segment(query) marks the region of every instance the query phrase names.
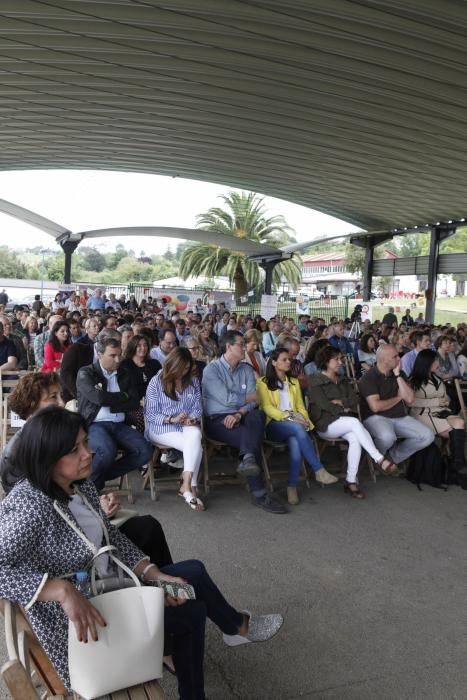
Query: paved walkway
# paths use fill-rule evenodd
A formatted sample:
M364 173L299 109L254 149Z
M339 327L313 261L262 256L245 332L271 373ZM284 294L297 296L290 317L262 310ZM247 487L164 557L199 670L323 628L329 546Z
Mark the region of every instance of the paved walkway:
M363 481L368 498L361 503L344 494L341 485L302 491L302 503L286 516L271 516L251 506L246 492L238 486L225 484L212 489L209 508L205 513L194 513L171 491L165 491L157 504L139 493L136 505L141 512L152 512L163 524L175 558L201 558L226 595L236 606L264 612L282 611L286 622L277 637L268 643L231 649L223 645L219 631L209 624L206 665L206 689L208 700L289 700L308 697L319 700L443 700L467 698L467 608L466 603L467 557L467 493L454 486L447 493L427 487L421 492L402 479L379 478L376 485ZM163 683L171 698L176 697L173 680L165 675Z

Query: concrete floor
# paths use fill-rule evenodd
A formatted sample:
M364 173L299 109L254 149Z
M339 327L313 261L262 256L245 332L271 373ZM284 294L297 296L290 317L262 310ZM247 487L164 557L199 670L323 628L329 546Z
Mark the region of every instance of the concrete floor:
M286 620L279 634L271 642L232 649L225 646L216 627L208 625L206 664L206 692L209 700L293 700L300 697L321 700L464 700L467 696L467 608L465 601L467 573L467 492L452 486L447 493L427 487L421 492L403 479L380 478L375 486L363 474L362 483L367 493L366 501L355 501L343 493L342 485L301 490L302 502L287 515L273 516L254 508L241 485L214 485L206 513L194 513L175 494L175 487L164 491L156 504L138 490L136 506L141 513L151 513L163 523L175 559L196 558L203 560L214 578L233 605L260 612L281 612ZM172 677L164 676L163 685L171 699L177 697Z

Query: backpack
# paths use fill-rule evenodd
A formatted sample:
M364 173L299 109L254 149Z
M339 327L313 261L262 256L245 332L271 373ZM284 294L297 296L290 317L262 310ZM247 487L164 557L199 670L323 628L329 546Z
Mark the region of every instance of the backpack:
M438 446L432 442L430 445L415 453L410 458L406 474L406 478L417 486L418 490L422 490L420 484L423 483L436 488L447 490L447 466Z

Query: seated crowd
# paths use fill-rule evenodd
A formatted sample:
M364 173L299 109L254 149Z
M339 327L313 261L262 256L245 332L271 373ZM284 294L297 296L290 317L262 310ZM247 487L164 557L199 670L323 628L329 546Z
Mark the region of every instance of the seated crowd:
M357 480L362 447L381 473L399 475L412 455L428 446L438 436L447 441L455 469L463 468L464 425L450 380L467 375L466 325L434 327L424 323L421 313L415 321L408 309L399 324L392 308L380 321L362 323L358 338L350 337L351 321L300 316L297 323L294 318L277 316L269 320L229 312L221 305L206 310L200 302L183 316L177 310L171 313L165 301L144 300L138 305L134 296L116 298L97 289L85 303L74 294L61 304L58 294L49 313L42 305L29 313L18 308L13 319L0 314L0 369L21 368L18 343L32 360L28 365L44 372L59 372L63 402L76 400L77 409L86 422L89 442L93 452L92 479L99 490L110 480L134 470L145 470L155 444L163 450L166 461L181 469L179 494L195 512L206 509L197 489L202 455L202 432L210 440L236 448L239 455L238 474L246 479L253 504L271 513L286 513L285 505L267 492L263 475L263 442L287 443L289 456L288 503L295 506L299 501L297 486L303 461L313 470L316 480L323 485L338 481L319 461L314 434L321 440L342 440L348 443L345 490L357 499L365 497ZM343 369L350 357L354 376Z
M320 485L333 485L339 480L322 465L317 442L341 440L348 444L344 490L354 499L366 498L357 478L363 449L382 475L400 476L411 456L429 446L437 436L448 445L452 474L466 469L464 457L465 427L452 387L453 377L467 377L467 326L434 328L406 313L399 327L389 313L385 323L363 323L357 338L350 338L352 322L306 317L265 319L231 313L225 309L204 310L200 302L182 318L179 312L170 313L166 303L106 296L98 288L85 305L73 294L64 306L57 295L50 312L40 306L31 312L17 311L14 319L0 313L0 370L35 369L21 377L9 400L10 407L26 422L1 455L1 478L6 497L0 506L3 536L0 540L0 595L24 605L33 627L68 689L67 649L68 619L74 621L79 639L96 638L102 618L68 581L66 572L81 570L90 554L77 546L59 513L62 507L100 547L103 535L118 547L122 559L145 581L190 582L198 599L188 603L168 597L165 624L168 641L164 659L167 670L177 674L180 698L204 698L204 627L207 616L221 629L225 643L232 646L271 638L282 625L281 615L255 616L230 606L198 560L174 564L161 525L149 515L119 519L120 504L114 494L99 494L107 482L135 470L145 471L156 445L181 472L178 494L195 513L206 509L197 488L203 453L203 436L217 445L235 448L238 458L237 474L246 480L252 504L274 515L288 512L285 504L266 490L263 444L288 445L287 504L299 505L298 483L304 462Z

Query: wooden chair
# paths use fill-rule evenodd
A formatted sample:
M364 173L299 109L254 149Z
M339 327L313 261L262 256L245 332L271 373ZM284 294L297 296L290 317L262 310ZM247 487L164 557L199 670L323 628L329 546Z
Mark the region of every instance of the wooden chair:
M226 443L209 438L205 435L204 427L202 427L202 435L203 457L202 465L203 469L203 479L204 493L208 496L210 489L211 481L209 473L209 459L215 452L225 448L230 450L231 446ZM233 483L238 483L238 479L237 475L225 474L222 473L217 475L216 481L228 482Z
M463 418L466 425L467 425L467 410L465 400L465 396L467 396L467 380L463 380L456 378L454 382L460 407L461 414Z
M0 610L4 616L6 645L8 656L8 660L1 669L2 678L13 700L81 700L77 694L68 694L62 682L32 630L26 618L16 605L6 600L0 600ZM164 700L166 696L158 682L154 680L150 682L118 691L109 695L104 696L98 700Z
M287 442L274 442L265 438L263 442L262 449L263 466L266 482L271 492L273 492L274 488L269 467L269 460L274 452L279 451L287 450ZM309 471L304 460L302 462L302 467L305 483L307 488L310 488ZM288 473L288 469L287 471L275 471L274 474L279 474L284 475ZM316 452L318 453L315 437L310 433L311 438L315 444Z
M129 478L129 473L122 476L107 482L102 490L102 493L110 493L112 492L127 498L129 503L133 504L135 501L133 491L130 485Z
M161 455L169 453L173 449L161 444L153 443L154 449L152 457L144 469L143 474L143 490L150 488L150 494L151 500L155 501L159 499L160 491L157 484L165 483L169 483L172 485L179 479L178 475L156 476L156 467L160 461Z

